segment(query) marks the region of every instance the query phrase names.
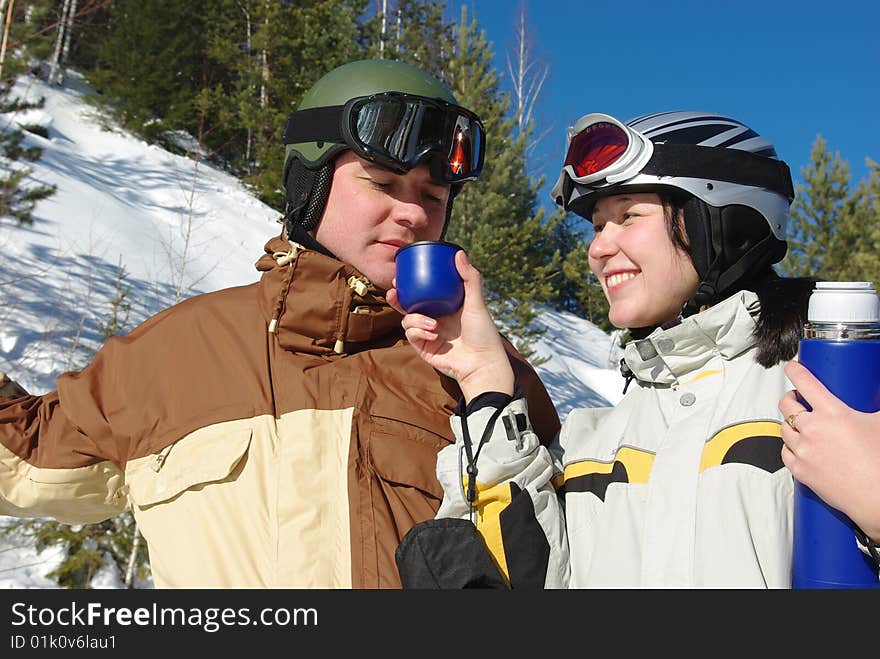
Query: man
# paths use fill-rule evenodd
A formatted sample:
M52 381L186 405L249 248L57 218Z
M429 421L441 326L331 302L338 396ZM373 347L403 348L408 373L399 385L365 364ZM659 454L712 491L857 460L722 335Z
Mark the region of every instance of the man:
M131 507L148 547L156 587L395 588L401 585L393 553L412 524L435 517L443 492L435 476L437 451L455 441L448 420L461 395L458 385L420 360L406 342L398 314L383 298L394 277L394 253L405 244L442 237L456 192L480 173L485 141L479 117L458 106L449 89L419 69L399 62L360 60L326 73L306 94L286 125L284 182L288 198L282 235L269 241L257 265L261 281L192 298L154 316L125 337L110 339L84 370L59 376L54 393L0 399L0 515L50 516L69 523L97 522ZM508 345L510 357L531 406L535 428L546 443L560 426L547 393L528 364Z

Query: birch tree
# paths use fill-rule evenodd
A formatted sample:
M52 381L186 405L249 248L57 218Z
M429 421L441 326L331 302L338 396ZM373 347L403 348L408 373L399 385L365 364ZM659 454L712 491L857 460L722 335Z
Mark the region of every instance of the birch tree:
M73 0L64 0L63 3L60 17L57 23L56 34L54 42L52 54L50 60L50 70L48 76L48 83L51 85L56 83L60 84L59 71L61 67L61 59L62 49L68 24L67 17Z
M14 0L2 0L2 4L0 4L0 16L4 16L2 42L0 42L0 77L1 77L7 49L10 30L13 18L14 6ZM3 11L5 8L5 16Z
M517 134L523 134L533 125L534 111L544 84L550 73L549 65L537 59L534 54L534 47L529 28L525 3L522 1L516 21L514 47L507 55L507 67L513 89L513 111L516 118ZM537 145L549 132L550 127L538 128L538 135L527 140L526 155L533 151Z
M64 81L64 76L67 59L70 47L70 43L73 30L74 17L77 10L77 0L70 0L70 4L65 22L64 37L64 41L61 52L58 69L58 84L63 85Z

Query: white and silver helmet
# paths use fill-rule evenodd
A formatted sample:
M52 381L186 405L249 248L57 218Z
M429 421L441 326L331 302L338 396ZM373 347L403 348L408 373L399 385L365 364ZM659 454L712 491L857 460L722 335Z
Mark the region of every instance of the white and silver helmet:
M702 283L696 294L685 307L688 314L735 291L739 284L784 258L787 246L785 241L790 205L795 197L788 165L778 158L774 145L737 119L711 113L691 111L669 111L640 116L624 123L609 115L596 113L583 116L568 130L565 162L551 194L557 204L590 220L595 202L603 196L640 191L666 192L682 201L691 254Z

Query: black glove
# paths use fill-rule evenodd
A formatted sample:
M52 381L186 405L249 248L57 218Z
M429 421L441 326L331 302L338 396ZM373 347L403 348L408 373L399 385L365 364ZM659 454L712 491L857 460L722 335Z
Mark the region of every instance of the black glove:
M408 531L397 548L395 556L403 587L407 589L467 589L471 588L508 589L508 585L492 558L474 524L467 520L450 518L428 520L415 525Z

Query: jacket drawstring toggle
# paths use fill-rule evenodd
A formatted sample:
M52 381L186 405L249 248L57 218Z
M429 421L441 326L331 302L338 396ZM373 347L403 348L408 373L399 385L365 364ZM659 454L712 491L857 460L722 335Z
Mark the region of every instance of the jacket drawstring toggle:
M359 296L363 297L367 292L369 285L369 281L363 278L359 278L355 276L351 276L348 280L348 284L350 288L356 292Z
M290 241L291 250L284 252L274 252L272 255L279 267L290 266L286 272L284 281L279 296L274 305L273 314L268 327L268 331L271 335L276 333L280 316L283 310L283 303L288 293L292 278L294 267L290 264L294 264L297 256L303 248L300 244Z
M359 296L363 297L368 291L370 284L369 280L354 276L350 276L347 281L350 290ZM344 350L344 339L347 329L348 321L347 323L348 315L346 314L343 319L342 326L341 326L334 345L334 352L341 355ZM351 301L351 296L345 303L344 308L349 308Z

